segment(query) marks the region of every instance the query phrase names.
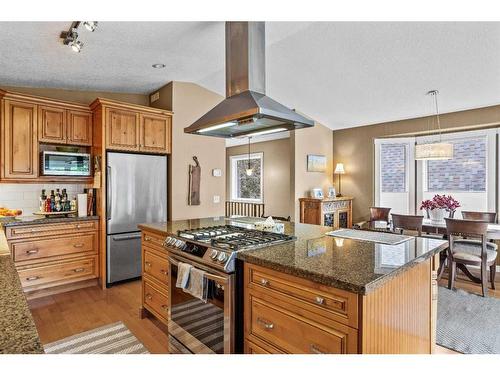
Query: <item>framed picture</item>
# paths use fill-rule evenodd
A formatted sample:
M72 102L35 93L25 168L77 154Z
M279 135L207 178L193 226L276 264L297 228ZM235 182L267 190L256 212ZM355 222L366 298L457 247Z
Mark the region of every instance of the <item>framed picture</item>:
M323 199L323 192L321 188L313 188L311 191L311 196L312 198Z
M326 156L322 155L307 155L307 171L310 172L325 172L326 170L326 166L327 162L326 160Z
M336 196L336 191L334 187L329 187L328 190L328 198L335 198Z

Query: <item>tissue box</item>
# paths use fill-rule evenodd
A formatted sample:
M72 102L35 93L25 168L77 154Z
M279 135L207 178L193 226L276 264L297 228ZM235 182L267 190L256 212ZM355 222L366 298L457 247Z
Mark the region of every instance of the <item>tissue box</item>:
M255 225L255 229L265 231L276 233L284 233L284 223L277 223L273 221L275 220L268 220L271 218L269 218L265 221L255 222L254 227Z

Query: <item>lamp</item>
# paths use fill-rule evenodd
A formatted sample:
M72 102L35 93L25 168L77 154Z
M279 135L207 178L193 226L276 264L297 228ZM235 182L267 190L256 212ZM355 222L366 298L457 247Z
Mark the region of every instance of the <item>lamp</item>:
M246 171L246 175L249 176L251 176L253 173L253 169L251 168L250 161L250 145L251 137L248 137L248 163Z
M336 197L340 197L342 196L340 191L341 189L341 175L346 173L345 172L345 171L343 163L337 163L335 169L334 174L337 174L338 176L338 192L336 196Z
M441 141L441 133L439 113L437 97L439 90L431 90L426 94L433 96L435 105L436 113L436 117L439 135L439 141L435 143L431 143L417 144L415 148L415 160L447 160L453 158L453 144L447 143Z

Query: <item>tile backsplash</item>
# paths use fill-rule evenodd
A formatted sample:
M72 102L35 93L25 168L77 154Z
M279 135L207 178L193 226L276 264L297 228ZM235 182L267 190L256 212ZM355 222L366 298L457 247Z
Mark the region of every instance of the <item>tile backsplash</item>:
M83 189L87 186L83 184L18 184L0 183L0 206L9 208L10 209L20 209L24 212L22 216L32 216L34 212L39 211L39 198L42 189L45 189L47 194L50 194L51 190L61 189L66 188L68 195L71 199L79 193L83 193Z

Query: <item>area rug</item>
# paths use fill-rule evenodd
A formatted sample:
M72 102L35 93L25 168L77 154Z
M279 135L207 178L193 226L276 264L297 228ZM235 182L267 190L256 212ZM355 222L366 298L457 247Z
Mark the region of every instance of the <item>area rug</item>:
M436 341L438 345L451 349L458 352L469 354L500 354L500 299L492 297L485 298L481 296L469 293L459 289L452 291L444 287L439 287L438 304L437 335Z
M120 321L59 340L50 344L44 345L44 349L47 354L147 354L149 353L142 343L134 336L124 324Z

